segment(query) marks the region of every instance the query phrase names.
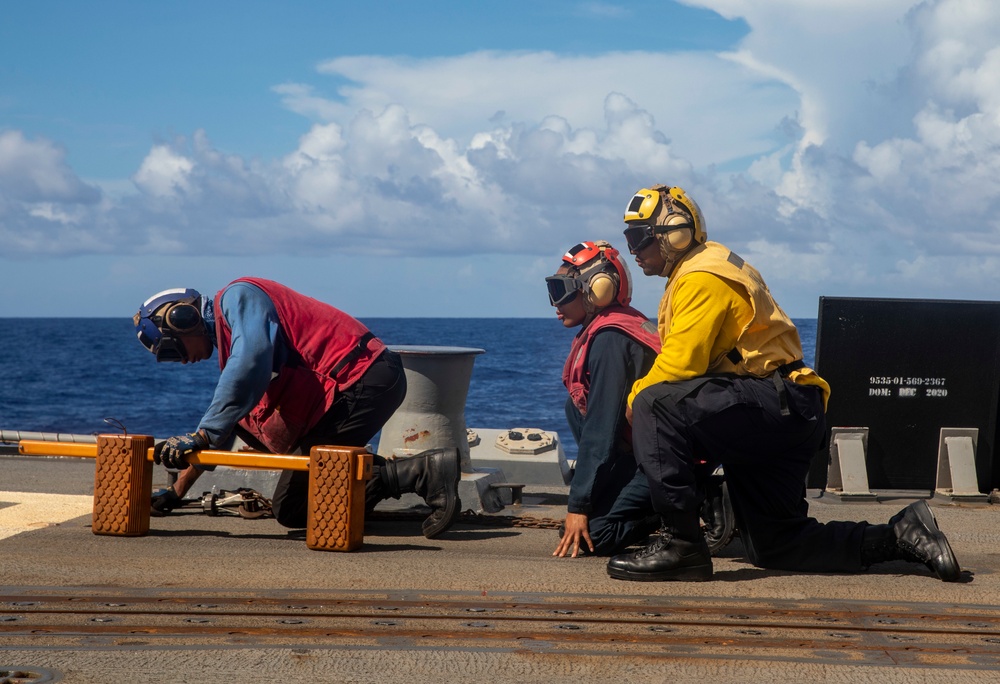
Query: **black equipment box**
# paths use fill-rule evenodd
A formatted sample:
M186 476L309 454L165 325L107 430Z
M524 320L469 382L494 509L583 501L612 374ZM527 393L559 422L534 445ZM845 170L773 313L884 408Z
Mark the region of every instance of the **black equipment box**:
M940 428L979 428L975 465L981 493L1000 487L997 436L998 402L1000 398L1000 302L820 297L817 332L816 371L831 384L832 392L828 408L828 427L868 427L867 467L870 490L935 490ZM806 484L813 488L825 488L830 453L826 449L815 458Z

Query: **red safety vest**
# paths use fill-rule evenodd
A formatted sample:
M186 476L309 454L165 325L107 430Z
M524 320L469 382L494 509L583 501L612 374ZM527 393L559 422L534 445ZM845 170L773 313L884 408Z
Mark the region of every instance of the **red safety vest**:
M611 306L597 313L592 321L579 332L575 338L563 370L563 382L569 392L574 404L582 414L586 415L590 381L587 360L590 345L598 332L607 328L616 329L658 354L661 348L661 342L655 325L640 312L632 307Z
M332 405L337 394L355 383L387 347L361 323L338 309L272 281L255 278L241 278L229 284L246 282L259 288L273 301L290 354L290 360L271 381L260 401L239 423L274 453L288 453L307 432L315 426ZM220 368L225 368L231 349L231 327L221 314L221 298L225 288L215 295L216 330Z

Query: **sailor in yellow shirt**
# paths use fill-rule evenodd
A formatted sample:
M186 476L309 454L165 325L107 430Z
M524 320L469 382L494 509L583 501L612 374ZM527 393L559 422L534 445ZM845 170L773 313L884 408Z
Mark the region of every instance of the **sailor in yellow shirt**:
M712 559L699 523L703 475L723 465L737 524L749 560L758 567L817 572L860 572L875 563L901 560L923 564L945 582L960 579L961 571L950 546L925 501L909 505L884 524L837 522L822 524L809 516L804 483L812 456L827 443L825 408L831 387L804 363L797 329L773 299L759 272L722 244L708 241L700 208L681 188L658 185L638 191L627 206L625 236L643 274L668 278L657 316L662 348L650 371L633 385L625 415L633 423L633 448L637 463L648 479L653 506L663 521L659 536L643 550L611 557L607 567L612 578L643 581L702 581L713 577Z

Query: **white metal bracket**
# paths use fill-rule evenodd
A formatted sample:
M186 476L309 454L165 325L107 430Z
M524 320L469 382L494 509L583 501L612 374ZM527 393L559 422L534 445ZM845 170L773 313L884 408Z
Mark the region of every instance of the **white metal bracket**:
M877 497L869 490L866 460L869 427L833 427L831 431L830 448L830 459L828 470L827 486L824 493L839 498L843 501L876 501Z
M973 502L987 502L988 496L980 491L977 476L975 458L978 442L978 428L954 428L942 427L940 433L938 451L938 461L935 496L946 498L952 501Z

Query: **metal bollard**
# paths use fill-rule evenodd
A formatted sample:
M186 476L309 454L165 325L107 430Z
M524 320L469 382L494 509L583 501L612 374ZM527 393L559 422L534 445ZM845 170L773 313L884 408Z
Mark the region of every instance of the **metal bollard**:
M377 453L386 458L414 455L428 449L441 448L456 448L459 453L461 471L465 473L473 473L465 415L465 406L475 357L485 351L478 348L439 346L391 346L390 350L400 354L407 379L407 392L402 404L382 427Z
M153 436L137 435L98 435L97 442L92 528L93 534L120 536L143 536L149 532L153 465L147 458L147 451L153 446L154 440Z
M308 548L316 550L339 551L352 551L363 545L365 507L365 482L372 477L372 455L363 448L351 447L315 446L310 451L306 544Z

